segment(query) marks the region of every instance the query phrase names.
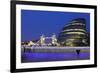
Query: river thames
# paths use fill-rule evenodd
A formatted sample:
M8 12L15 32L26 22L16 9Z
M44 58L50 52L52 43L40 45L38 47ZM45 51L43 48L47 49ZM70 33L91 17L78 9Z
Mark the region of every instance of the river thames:
M69 48L70 47L58 48L50 48L52 47L46 48L48 47L43 48L39 47L41 48L37 47L39 48L32 48L22 51L21 56L21 61L22 63L35 62L41 62L56 61L67 61L71 60L69 61L74 60L86 60L90 59L90 48L88 47L77 47L79 48L75 47ZM79 53L78 51L79 49Z

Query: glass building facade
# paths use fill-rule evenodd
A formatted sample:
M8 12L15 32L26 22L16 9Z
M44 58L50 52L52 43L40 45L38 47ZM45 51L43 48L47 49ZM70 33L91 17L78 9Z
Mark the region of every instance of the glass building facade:
M71 46L69 47L73 46L71 47L76 46L89 46L90 42L89 44L90 39L89 41L90 37L88 36L90 36L88 32L86 30L86 20L83 18L77 18L79 19L75 19L70 22L66 25L65 25L59 34L58 38L58 42L63 46Z

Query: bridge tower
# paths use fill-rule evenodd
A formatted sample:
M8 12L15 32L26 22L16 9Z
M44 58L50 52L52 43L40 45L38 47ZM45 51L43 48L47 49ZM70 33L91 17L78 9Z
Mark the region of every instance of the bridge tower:
M41 36L40 37L40 45L45 45L45 36L43 35Z
M53 34L51 38L52 39L52 43L53 45L57 45L57 39L55 34Z

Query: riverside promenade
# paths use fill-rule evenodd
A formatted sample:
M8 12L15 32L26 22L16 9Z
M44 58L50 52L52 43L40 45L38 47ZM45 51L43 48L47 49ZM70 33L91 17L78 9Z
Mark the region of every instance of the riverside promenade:
M22 52L56 52L54 53L59 52L57 53L61 52L59 53L64 52L76 52L78 50L81 52L89 52L90 51L90 47L22 47Z

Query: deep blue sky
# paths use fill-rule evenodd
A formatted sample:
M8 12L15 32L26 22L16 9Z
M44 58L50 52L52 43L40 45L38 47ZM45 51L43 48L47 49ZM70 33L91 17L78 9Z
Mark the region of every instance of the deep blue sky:
M21 37L22 41L27 41L37 39L43 34L46 36L51 36L54 32L57 36L61 30L64 26L65 25L71 21L72 20L78 18L85 18L86 20L86 26L88 33L90 30L90 14L88 13L83 13L67 12L62 12L48 11L44 11L28 10L21 10Z

